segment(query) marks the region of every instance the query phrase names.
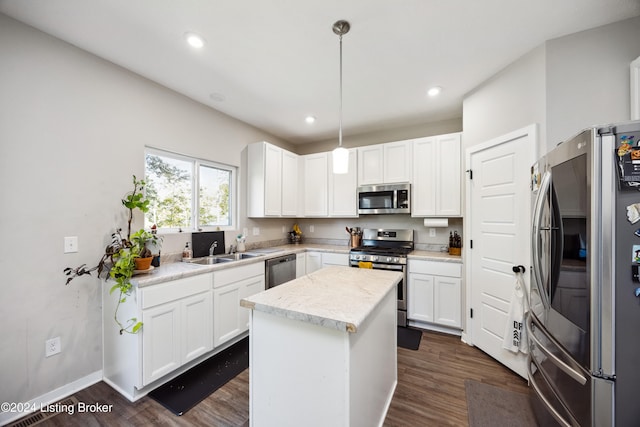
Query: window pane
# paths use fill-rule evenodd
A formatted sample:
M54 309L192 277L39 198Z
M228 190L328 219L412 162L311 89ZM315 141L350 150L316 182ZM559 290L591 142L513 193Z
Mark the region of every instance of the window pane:
M230 205L231 171L205 165L201 165L199 169L200 178L199 199L199 211L198 222L199 226L222 226L231 225L231 214Z
M192 202L193 162L147 153L146 158L146 179L147 183L146 194L151 203L149 211L145 214L145 223L147 227L155 224L160 228L182 228L191 229Z

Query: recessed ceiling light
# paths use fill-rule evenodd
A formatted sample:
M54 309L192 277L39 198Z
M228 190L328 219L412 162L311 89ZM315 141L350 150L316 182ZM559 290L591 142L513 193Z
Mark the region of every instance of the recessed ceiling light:
M308 124L312 124L316 121L316 117L312 116L308 116L305 118L305 122Z
M187 32L184 36L188 44L193 47L198 49L203 47L205 43L204 39L200 36L197 34L191 32Z
M442 88L438 86L437 86L430 88L427 92L427 93L431 98L440 94L442 90Z

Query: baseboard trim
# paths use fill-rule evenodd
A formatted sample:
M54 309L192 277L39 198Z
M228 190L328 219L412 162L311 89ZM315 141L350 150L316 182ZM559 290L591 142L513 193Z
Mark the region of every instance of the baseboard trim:
M422 329L427 330L444 333L452 335L461 336L462 334L462 330L434 324L429 323L420 321L412 320L408 320L408 326L416 327Z
M0 413L0 426L4 426L40 409L42 407L56 402L69 396L102 380L103 376L102 369L86 376L33 399L27 402L25 406L33 409L29 411L19 412L6 412Z

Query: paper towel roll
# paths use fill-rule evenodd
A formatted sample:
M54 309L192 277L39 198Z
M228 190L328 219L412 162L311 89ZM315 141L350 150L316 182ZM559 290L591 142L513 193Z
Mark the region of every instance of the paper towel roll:
M448 218L424 218L424 226L427 227L448 227Z

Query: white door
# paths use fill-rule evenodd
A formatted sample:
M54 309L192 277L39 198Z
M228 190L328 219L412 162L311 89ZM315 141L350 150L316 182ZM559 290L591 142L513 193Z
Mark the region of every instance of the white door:
M527 268L526 281L527 288L530 259L530 191L529 186L530 168L535 160L536 146L536 127L534 125L467 149L466 162L471 175L467 177L466 232L468 244L466 249L467 285L469 309L467 313L467 333L472 332L465 339L520 375L526 378L526 357L520 353L515 354L502 348L502 344L515 282L515 276L512 270L513 265L522 265Z

